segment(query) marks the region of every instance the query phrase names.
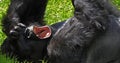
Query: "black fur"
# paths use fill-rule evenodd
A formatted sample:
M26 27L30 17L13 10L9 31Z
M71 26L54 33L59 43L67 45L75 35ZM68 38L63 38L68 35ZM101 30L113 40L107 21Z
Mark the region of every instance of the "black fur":
M41 41L40 39L30 39L33 37L27 38L26 39L26 35L24 32L25 28L32 24L34 24L35 19L32 19L34 21L31 21L31 17L30 12L26 14L27 11L23 11L23 10L30 7L33 12L35 10L32 10L31 6L29 7L23 6L24 9L22 9L23 12L25 12L25 13L20 13L20 15L15 15L17 14L13 12L12 16L13 15L16 18L19 16L20 16L22 17L23 16L28 19L21 18L13 20L11 19L12 17L9 18L5 17L5 20L3 20L4 28L3 28L8 37L4 42L2 46L2 52L7 54L12 57L12 56L16 56L20 62L25 60L32 61L38 62L37 61L42 59L46 56L48 55L49 57L49 63L120 63L120 44L119 46L120 41L119 36L120 38L120 22L119 24L120 18L120 12L115 9L110 3L109 0L72 0L73 5L75 9L74 14L74 16L67 20L65 24L63 25L61 24L65 23L63 21L60 25L59 23L51 26L51 28L55 34L49 44L49 41L51 37L47 39ZM13 24L11 26L10 24L13 23L19 22L18 23L15 25L22 27L23 28L19 30L23 32L21 32L15 34L21 34L16 36L19 36L17 37L9 33L10 30L15 30L16 32L16 29L11 29L14 28ZM41 22L40 24L37 21L37 25L39 24L39 26L44 25L42 20L37 20ZM23 23L24 25L21 26L21 24L17 24L19 23ZM56 30L59 29L57 32L53 30ZM33 14L33 16L36 16L34 13ZM7 24L6 23L6 22L11 22ZM6 14L8 14L7 16L9 16L9 13ZM13 6L11 5L11 7L15 7ZM11 14L12 12L10 12L10 16ZM42 15L44 14L40 14L38 15ZM10 25L10 26L8 28L8 25ZM34 3L30 1L32 0L29 1L32 3ZM25 2L29 3L28 1ZM20 21L18 20L21 19ZM30 22L27 21L29 21L30 19ZM26 22L21 22L24 21ZM12 0L14 1L16 0ZM43 1L45 0L41 0Z
M27 27L33 24L36 25L40 25L38 26L44 25L43 19L44 17L45 9L47 4L47 0L35 0L37 1L31 0L11 0L11 2L6 15L5 16L2 22L3 24L3 30L7 36L12 36L10 35L14 36L11 34L20 34L17 32L21 31L19 29L25 26ZM10 32L11 31L13 32Z
M42 61L40 60L46 59L48 58L47 51L47 46L49 42L53 35L57 30L58 29L62 26L64 22L60 22L52 25L51 24L52 34L49 38L43 39L41 39L37 38L33 33L30 38L27 38L26 32L25 34L24 32L26 28L22 29L20 33L18 34L20 34L18 38L16 39L12 39L14 38L8 37L6 38L1 46L2 53L8 54L6 55L12 58L16 58L19 62L24 62L26 60L32 62L36 62L34 63L39 62L39 63Z
M35 25L37 26L41 26L45 25L44 20L43 21L46 6L47 2L47 0L11 0L10 6L9 7L7 13L3 19L2 23L3 25L3 31L7 36L7 38L6 38L1 46L2 53L8 54L6 55L9 56L12 58L17 58L18 61L22 62L26 60L28 61L35 62L41 61L43 59L47 56L47 45L49 42L52 36L57 30L57 29L61 27L64 22L60 22L52 25L49 27L52 29L52 33L51 37L50 37L46 39L42 39L44 40L38 38L33 34L28 39L28 36L32 34L29 33L33 33L32 32L33 31L28 28Z
M120 63L120 26L120 21L119 16L120 18L120 12L115 9L110 3L109 0L72 0L74 8L75 8L74 15L72 18L68 19L64 25L57 31L51 40L47 48L48 50L48 54L50 58L50 63Z

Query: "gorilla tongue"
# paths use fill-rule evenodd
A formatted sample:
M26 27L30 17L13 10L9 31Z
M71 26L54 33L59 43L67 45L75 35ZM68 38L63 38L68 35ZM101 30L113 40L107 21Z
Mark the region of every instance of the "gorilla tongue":
M38 38L43 39L49 38L51 35L51 28L48 26L41 26L43 27L34 26L33 29L33 31Z

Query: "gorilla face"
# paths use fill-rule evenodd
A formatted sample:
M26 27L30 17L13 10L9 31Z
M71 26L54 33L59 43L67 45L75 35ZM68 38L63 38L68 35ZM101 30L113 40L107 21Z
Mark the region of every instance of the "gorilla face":
M20 62L21 62L25 60L32 61L36 62L44 58L44 59L47 58L47 46L51 38L54 34L64 23L65 22L58 22L60 23L56 23L50 26L39 26L29 27L22 29L20 34L19 37L20 38L14 39L10 37L7 37L4 41L1 47L2 51L2 53L6 53L7 55L8 56L17 58Z

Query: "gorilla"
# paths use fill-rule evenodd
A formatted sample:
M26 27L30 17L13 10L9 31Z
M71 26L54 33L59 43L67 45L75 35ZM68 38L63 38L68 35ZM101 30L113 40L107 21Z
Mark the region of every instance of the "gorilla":
M40 28L44 29L45 28L43 18L45 9L47 2L46 0L39 0L35 1L29 0L30 1L25 0L23 1L11 0L12 2L8 10L9 11L3 20L3 31L6 33L7 37L2 45L2 52L7 54L7 55L11 57L15 57L20 61L29 60L27 61L32 61L36 63L40 60L46 57L47 57L48 63L120 63L120 38L119 40L120 34L120 12L111 4L110 0L72 0L72 1L74 8L74 15L64 23L65 22L61 22L51 26L46 29L51 29L53 34L49 37L42 39L40 37L44 38L38 33L36 33L42 30L36 30ZM35 27L32 26L40 26L35 29L32 28L35 28ZM40 16L42 16L41 18L40 20ZM14 10L9 10L12 9ZM15 12L18 11L20 12ZM31 28L33 29L32 31Z
M50 41L48 45L47 50L49 58L49 62L52 63L120 63L120 26L120 12L114 7L110 1L111 0L72 0L72 1L74 8L74 13L73 17L72 17L66 21L62 27L58 29L58 30L54 35Z
M3 27L3 31L7 36L7 38L6 38L1 46L2 53L7 55L8 56L12 58L18 58L16 59L20 62L27 61L34 62L38 62L45 58L47 58L47 45L49 42L54 33L58 30L57 29L61 27L64 22L60 22L52 25L50 26L45 26L46 24L44 22L44 16L47 3L47 0L11 0L10 3L9 7L6 14L3 19L2 21ZM38 34L39 32L39 37L38 37L34 34ZM48 36L45 34L50 33ZM34 28L34 33L33 31ZM40 31L41 29L41 33Z

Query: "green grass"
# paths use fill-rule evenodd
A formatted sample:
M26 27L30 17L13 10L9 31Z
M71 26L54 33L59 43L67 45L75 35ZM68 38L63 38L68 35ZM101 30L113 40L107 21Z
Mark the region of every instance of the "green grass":
M1 23L2 17L5 13L9 3L9 0L0 0L0 46L3 41L5 37L4 33L3 35L1 28L2 30Z
M73 9L72 4L70 0L49 0L47 7L47 9L45 15L45 19L47 24L49 24L49 25L54 23L57 22L63 21L69 18L73 15ZM2 18L3 14L4 15L9 4L9 0L0 0L0 22L1 22ZM14 61L9 59L10 58L4 58L6 57L0 54L0 63L14 63ZM1 45L3 41L6 36L4 34L1 29L2 29L1 24L1 23L0 24L0 45ZM117 5L117 6L120 10L120 0L114 0L114 4ZM42 63L45 63L43 60Z
M71 17L73 13L73 9L72 4L70 0L49 0L47 7L47 12L46 10L45 18L48 24L53 24L53 23L62 21L66 19L70 18L70 15Z
M118 8L119 10L120 8L120 0L114 0L113 2Z
M9 0L0 0L0 45L1 45L5 37L5 36L2 31L1 22L3 14L5 14L7 8L9 3ZM8 59L10 58L5 58L5 56L1 55L1 52L0 54L0 63L13 63L13 60Z

